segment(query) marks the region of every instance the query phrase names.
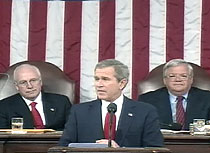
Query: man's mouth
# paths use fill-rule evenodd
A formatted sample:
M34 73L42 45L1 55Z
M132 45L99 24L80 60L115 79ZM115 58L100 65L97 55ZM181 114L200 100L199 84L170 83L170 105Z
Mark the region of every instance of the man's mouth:
M103 94L107 92L103 90L102 90L97 90L98 95L99 94Z
M183 86L183 84L174 84L174 86Z
M34 90L26 91L26 93L31 94L35 92L36 90L35 88Z

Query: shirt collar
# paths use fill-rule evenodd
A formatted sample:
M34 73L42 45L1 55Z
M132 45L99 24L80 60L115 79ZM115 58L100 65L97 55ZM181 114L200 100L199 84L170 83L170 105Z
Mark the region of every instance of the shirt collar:
M170 91L168 91L170 98L176 100L177 96L173 95ZM182 95L184 98L185 99L187 99L188 95L188 91L186 94Z
M117 106L117 109L119 105L120 106L122 106L123 102L123 94L122 94L114 101L112 102L115 103ZM104 100L100 100L102 101L102 105L103 105L107 107L110 103L111 102ZM121 108L122 107L120 107L120 108Z
M31 102L36 102L37 103L41 102L41 98L42 96L41 92L40 92L36 99L33 101L27 99L22 96L22 97L28 106L30 106Z

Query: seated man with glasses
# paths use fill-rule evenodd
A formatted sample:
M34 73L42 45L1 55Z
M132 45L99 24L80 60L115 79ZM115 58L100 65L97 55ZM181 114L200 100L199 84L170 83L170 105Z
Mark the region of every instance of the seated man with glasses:
M50 93L45 93L42 89L42 81L41 74L38 68L32 65L28 64L23 64L19 66L14 70L14 83L16 88L19 93L6 98L0 101L0 129L11 129L11 119L15 117L19 117L23 118L23 129L29 129L34 128L38 129L47 128L45 129L63 130L65 124L67 120L71 106L71 104L68 97L61 95Z
M159 117L161 128L165 128L170 129L172 125L177 125L177 122L180 126L181 124L180 129L185 130L189 130L189 124L193 122L193 119L203 119L210 120L210 91L203 90L193 87L192 88L193 78L193 69L191 65L187 62L181 59L173 59L164 65L163 70L163 80L165 87L138 96L138 100L146 102L154 105L157 109Z

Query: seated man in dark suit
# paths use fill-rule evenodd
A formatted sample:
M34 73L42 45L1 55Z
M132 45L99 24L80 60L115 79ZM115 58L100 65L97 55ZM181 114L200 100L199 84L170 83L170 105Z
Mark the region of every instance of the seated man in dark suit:
M57 130L63 130L65 124L69 114L71 106L69 99L65 96L56 94L48 93L41 91L42 87L42 80L40 72L38 68L32 65L27 64L23 64L19 66L14 70L14 82L17 89L19 93L6 98L0 101L0 129L11 129L11 119L14 117L22 117L24 122L23 123L23 129L34 128L45 128ZM38 114L40 123L37 123L37 121L32 114L34 113L38 112ZM32 108L32 104L36 105Z
M98 99L91 101L79 104L73 105L70 113L69 120L66 125L62 136L59 142L59 145L66 146L70 143L95 143L108 144L108 138L104 132L105 117L107 112L107 106L112 103L117 104L116 119L116 128L114 128L114 132L116 129L116 136L111 143L113 147L158 147L163 145L163 139L160 130L157 112L153 106L142 102L138 102L130 99L123 95L122 91L128 83L129 73L128 67L122 63L116 60L112 59L108 59L100 62L96 65L94 73L95 87Z
M138 99L153 105L157 108L160 120L161 128L169 128L170 130L170 125L176 123L181 123L183 129L189 130L189 124L193 122L193 119L203 119L210 120L210 91L202 90L191 86L193 82L193 69L191 65L187 62L181 59L173 59L164 65L163 70L163 81L166 86L155 91L150 92L140 95Z

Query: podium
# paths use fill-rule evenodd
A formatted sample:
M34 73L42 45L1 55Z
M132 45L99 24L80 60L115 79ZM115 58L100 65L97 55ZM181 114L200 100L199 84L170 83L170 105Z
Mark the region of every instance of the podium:
M35 153L33 152L40 153L47 153L49 148L53 147L58 146L58 142L61 136L61 132L57 131L55 132L46 133L40 134L13 134L0 132L0 153ZM210 153L210 136L196 135L192 136L188 134L164 134L164 138L165 148L169 148L173 153ZM141 150L143 149L136 148L139 150L136 151L133 147L130 151L136 152L138 151L143 151ZM120 150L122 152L126 152L127 150L131 148L121 148L124 150ZM54 152L59 148L54 148L48 151ZM148 151L147 148L143 150L144 151ZM114 151L119 151L119 150L114 149L116 150L111 150ZM98 152L101 150L97 150ZM161 150L159 151L163 151L165 150ZM112 148L107 148L110 149Z
M67 147L63 147L57 146L59 147L53 147L48 149L48 153L84 153L88 152L87 153L91 152L92 153L110 153L108 152L115 153L146 153L172 153L169 149L165 148L134 148L77 148Z

